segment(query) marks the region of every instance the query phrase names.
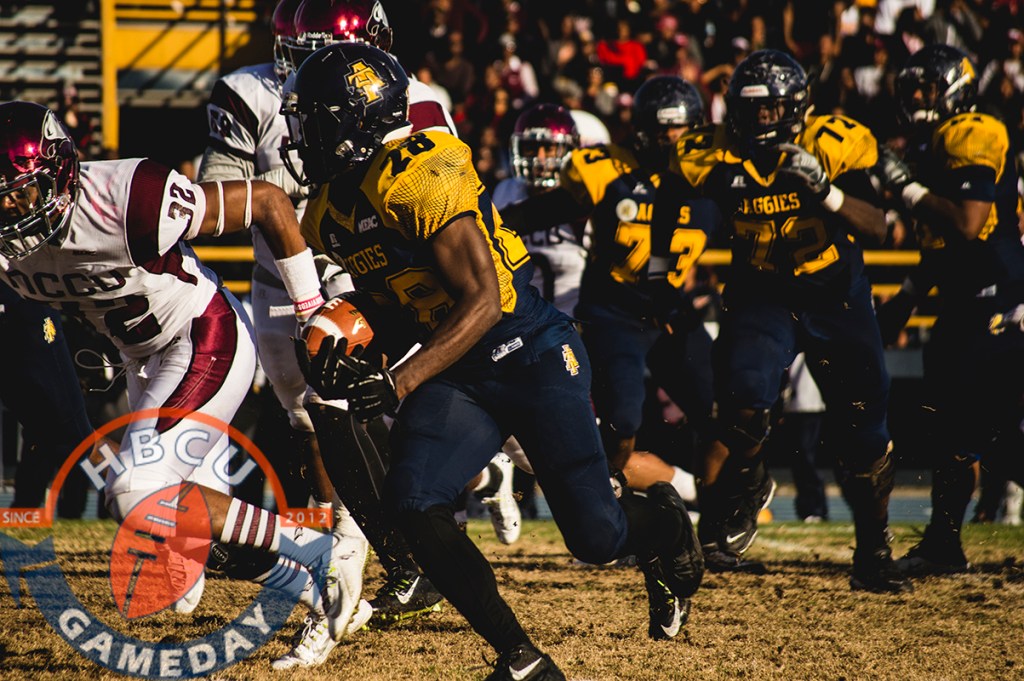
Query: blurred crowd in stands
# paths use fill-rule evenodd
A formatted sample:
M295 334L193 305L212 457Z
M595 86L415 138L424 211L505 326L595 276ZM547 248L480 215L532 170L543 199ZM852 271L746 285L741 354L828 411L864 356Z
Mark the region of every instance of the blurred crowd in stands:
M399 36L396 52L408 69L437 89L450 106L460 134L474 150L478 172L490 189L509 174L508 139L517 115L535 101L556 102L596 114L608 127L614 142L628 137L631 94L651 74L676 74L700 86L712 121L721 122L725 114L724 92L734 67L754 49L775 48L789 51L803 63L811 78L814 112L844 113L870 126L880 140L899 146L894 80L905 60L923 45L942 41L970 54L978 71L983 110L1004 119L1018 151L1024 147L1024 0L559 0L431 0L418 3L419 10L387 6ZM888 248L917 248L912 231L892 212ZM915 345L923 339L913 329L902 335L899 346ZM888 272L876 267L876 281L887 281ZM716 276L705 269L701 278Z
M553 101L595 113L607 124L615 141L626 135L632 92L651 74L676 74L701 86L713 122L724 118L724 90L735 65L753 50L768 47L784 49L797 56L813 77L813 101L817 112L843 112L870 126L881 140L895 135L894 77L907 57L926 43L943 42L961 48L975 59L985 109L1005 120L1020 149L1024 130L1024 0L558 0L434 0L418 3L419 10L387 6L401 36L395 52L409 69L448 98L461 134L476 151L478 168L489 187L508 174L506 140L517 115L533 101Z

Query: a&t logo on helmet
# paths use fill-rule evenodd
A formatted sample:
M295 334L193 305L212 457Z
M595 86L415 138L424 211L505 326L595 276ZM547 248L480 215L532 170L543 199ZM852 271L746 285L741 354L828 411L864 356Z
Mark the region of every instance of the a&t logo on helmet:
M362 61L360 60L350 64L350 72L347 78L348 84L360 94L364 100L366 104L370 104L380 99L380 89L384 87L385 83L376 72Z

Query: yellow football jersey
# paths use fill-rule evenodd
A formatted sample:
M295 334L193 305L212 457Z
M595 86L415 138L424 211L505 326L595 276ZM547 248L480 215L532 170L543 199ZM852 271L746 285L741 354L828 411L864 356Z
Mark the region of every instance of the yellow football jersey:
M717 202L730 228L734 265L739 271L778 276L796 283L828 279L846 264L860 269L863 265L860 251L838 218L825 210L800 182L777 174L785 157L781 153L775 166L769 169L759 168L749 156L740 152L725 125L691 131L678 141L676 154L670 164L670 170L681 176L702 195ZM877 144L871 130L846 116L810 116L796 142L816 157L831 180L836 180L853 171L863 171L878 163Z
M373 295L376 301L417 327L417 335L422 339L443 320L454 303L436 266L429 241L458 218L472 217L488 244L499 283L502 309L507 317L519 315L536 303L533 294L522 300L532 273L528 252L518 235L502 226L501 220L473 167L471 150L463 142L444 132L426 131L386 143L365 166L331 181L309 200L302 222L302 233L313 247L329 255L351 275L357 288Z

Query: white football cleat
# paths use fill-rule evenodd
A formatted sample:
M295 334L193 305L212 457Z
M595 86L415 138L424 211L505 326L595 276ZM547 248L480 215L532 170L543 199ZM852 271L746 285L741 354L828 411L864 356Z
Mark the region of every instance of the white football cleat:
M490 480L485 488L476 492L477 497L488 509L497 538L504 544L512 544L519 538L521 529L521 513L513 491L514 466L510 457L499 452L488 465Z
M331 635L335 641L341 641L348 633L348 627L357 612L361 596L364 567L368 552L368 542L361 534L357 536L334 535L332 549L323 596Z
M184 596L174 603L172 608L175 613L182 614L191 614L196 608L200 602L205 589L205 573L200 573L199 577L195 583Z
M275 671L281 671L299 667L315 667L324 663L329 655L338 644L330 633L329 618L325 615L309 615L305 619L302 627L295 638L295 643L290 651L270 664ZM355 614L344 635L351 635L366 625L373 613L372 607L366 600L361 600Z

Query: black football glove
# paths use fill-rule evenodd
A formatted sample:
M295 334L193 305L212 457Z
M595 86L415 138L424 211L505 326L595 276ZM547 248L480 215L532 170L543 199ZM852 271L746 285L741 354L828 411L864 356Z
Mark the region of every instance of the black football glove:
M301 371L308 385L313 388L320 397L331 400L345 398L345 392L349 379L348 373L343 370L343 366L338 360L339 356L344 357L347 347L347 339L343 338L336 344L334 337L325 337L315 358L310 359L305 339L299 338L293 339L296 358Z
M898 340L900 332L905 326L917 304L916 297L907 292L902 290L876 309L876 317L884 345L892 345Z
M779 145L778 149L787 153L778 169L779 173L795 178L803 184L813 195L817 200L822 201L827 197L831 188L831 183L825 171L817 157L798 145L787 143Z
M309 359L305 341L300 338L295 339L295 351L299 366L308 384L324 399L344 399L348 401L350 411L359 421L366 422L382 414L394 412L399 402L393 374L389 369L376 367L357 356L363 348L358 348L352 356L346 355L347 339L342 338L335 343L334 337L327 337L323 341L315 358Z
M378 368L360 359L346 356L342 361L347 365L347 369L352 372L352 380L346 388L349 411L361 422L366 423L383 414L394 415L399 403L394 374L388 368Z

